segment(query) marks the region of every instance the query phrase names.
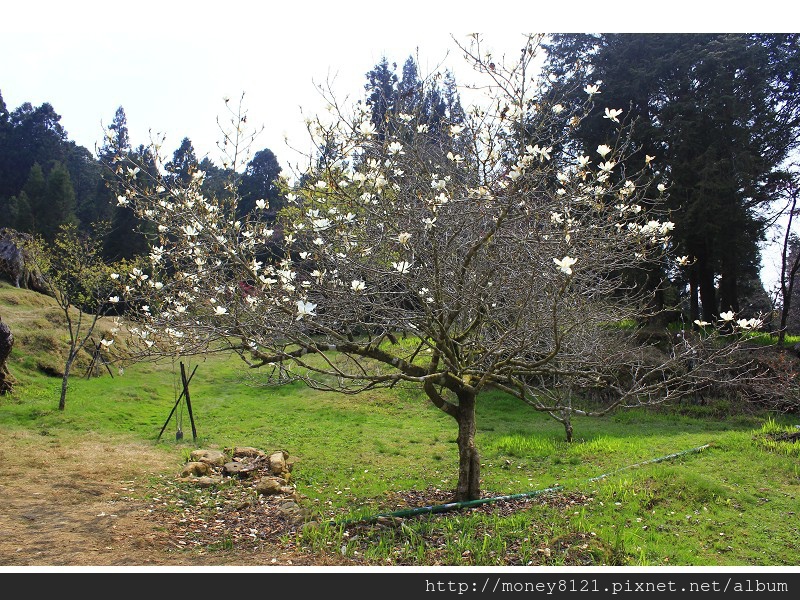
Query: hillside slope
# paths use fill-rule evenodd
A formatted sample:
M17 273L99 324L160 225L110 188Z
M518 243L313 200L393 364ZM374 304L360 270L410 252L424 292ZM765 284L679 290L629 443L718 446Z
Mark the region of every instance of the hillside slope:
M51 376L61 377L69 347L69 334L64 313L52 297L30 290L17 288L12 284L0 279L0 318L10 329L14 338L14 345L7 365L13 378L23 381L45 374ZM80 376L84 376L92 362L93 347L83 349L73 367L73 374ZM98 324L92 336L96 342L104 336L110 337L110 331L114 325L112 318L103 318Z

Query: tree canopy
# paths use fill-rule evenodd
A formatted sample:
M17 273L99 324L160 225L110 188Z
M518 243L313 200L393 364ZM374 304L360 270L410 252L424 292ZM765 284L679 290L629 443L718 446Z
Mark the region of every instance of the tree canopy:
M668 242L673 226L650 195L650 168L626 168L634 149L621 122L606 144L584 148L566 144L574 127L591 109L596 98L593 92L563 120L563 106L526 83L534 75L536 37L518 64L489 66L478 48L465 48L490 95L460 118L444 113L437 128L406 125L414 116L388 109L382 133L368 102L346 108L329 99L336 117L310 123L319 148L337 160L310 160L311 170L287 196L288 207L278 217L284 253L274 258L267 251L278 229L255 214L237 220L229 200L203 194L203 173L196 171L187 186L166 188L163 177L150 178L142 171L121 173L127 199L141 217L151 219L161 235L150 251L150 266L123 277L127 302L136 309L134 334L144 353L156 356L234 350L251 366L264 368L275 381L301 380L312 387L348 393L389 386L413 386L456 423L459 459L458 500L473 499L480 495L480 460L475 441L477 397L487 388L499 389L561 420L571 435L571 414L599 414L617 407L663 401L693 388L708 375L711 353L729 351L730 346L712 346L713 336L674 339L661 354L621 324L650 310L649 289L626 285L625 272L670 260ZM596 411L586 407L587 393L600 389L606 398ZM256 213L269 210L264 200L256 203ZM739 323L744 329L758 326L756 320ZM165 187L174 201L163 202Z

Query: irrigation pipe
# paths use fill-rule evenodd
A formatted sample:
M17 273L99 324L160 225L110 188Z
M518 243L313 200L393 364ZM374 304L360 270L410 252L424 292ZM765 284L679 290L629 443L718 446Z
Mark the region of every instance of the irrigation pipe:
M556 492L564 489L560 484L555 486L523 493L442 504L425 506L385 513L381 513L367 517L341 521L331 521L330 525L341 525L345 526L358 523L372 523L383 519L402 518L424 514L440 513L463 508L468 508L494 502L528 498L551 492ZM626 466L611 472L587 479L591 482L597 481L625 470L674 459L684 455L698 453L710 447L711 443L705 445L638 463Z
M657 458L627 466L608 473L597 476L589 479L589 482L597 481L604 478L628 469L673 459L687 454L698 453L710 447L710 443L705 445L680 452L671 454Z

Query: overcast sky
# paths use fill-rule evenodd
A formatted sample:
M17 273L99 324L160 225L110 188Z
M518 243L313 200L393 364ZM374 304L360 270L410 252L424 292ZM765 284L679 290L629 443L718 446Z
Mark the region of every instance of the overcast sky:
M149 130L167 134L166 148L176 149L183 137L190 137L199 156L215 157L219 131L215 120L226 113L222 97L237 99L244 93L250 124L266 126L257 145L271 148L283 163L292 158L283 138L307 148L301 108L312 115L323 105L315 86L332 78L339 94L360 95L367 72L384 56L400 68L408 55L419 53L421 72L432 71L443 61L458 74L465 66L454 44L446 13L454 10L449 2L396 2L390 12L376 2L283 2L201 1L187 2L140 0L133 2L21 2L7 3L0 12L0 92L11 111L24 102L52 103L71 139L93 151L119 105L125 110L133 145L149 142ZM512 33L502 29L485 37L500 50L521 48L522 29ZM458 2L459 10L476 16L472 25L483 25L482 11L490 10L492 3ZM529 8L513 10L533 26L534 2L518 3ZM456 35L463 40L468 29Z
M308 149L301 110L312 115L323 106L315 86L332 78L338 95L361 96L366 74L383 56L399 65L411 54L418 54L422 74L449 66L459 83L468 83L470 73L454 42L477 30L497 55L517 52L527 31L557 32L572 31L619 32L770 31L798 23L791 19L777 20L769 2L760 2L755 12L751 3L727 2L721 15L718 3L674 0L665 3L625 0L606 2L583 0L549 3L538 0L506 1L491 0L370 2L305 0L264 1L222 0L135 0L129 3L94 0L53 1L17 0L4 2L0 10L0 91L10 111L25 102L52 104L71 140L94 151L119 105L125 109L132 145L148 144L150 131L166 134L165 149L171 153L185 136L191 138L197 154L220 163L216 146L220 133L215 120L225 116L224 96L236 100L244 93L250 125L265 127L254 149L271 148L286 169L300 157L285 145L286 136L295 148Z

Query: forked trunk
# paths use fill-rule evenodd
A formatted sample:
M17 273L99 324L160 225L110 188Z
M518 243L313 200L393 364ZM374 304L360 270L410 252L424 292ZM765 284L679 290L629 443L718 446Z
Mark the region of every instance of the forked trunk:
M475 443L476 424L475 411L475 394L460 393L458 410L456 419L458 424L459 478L455 497L455 501L463 501L480 499L480 459Z

